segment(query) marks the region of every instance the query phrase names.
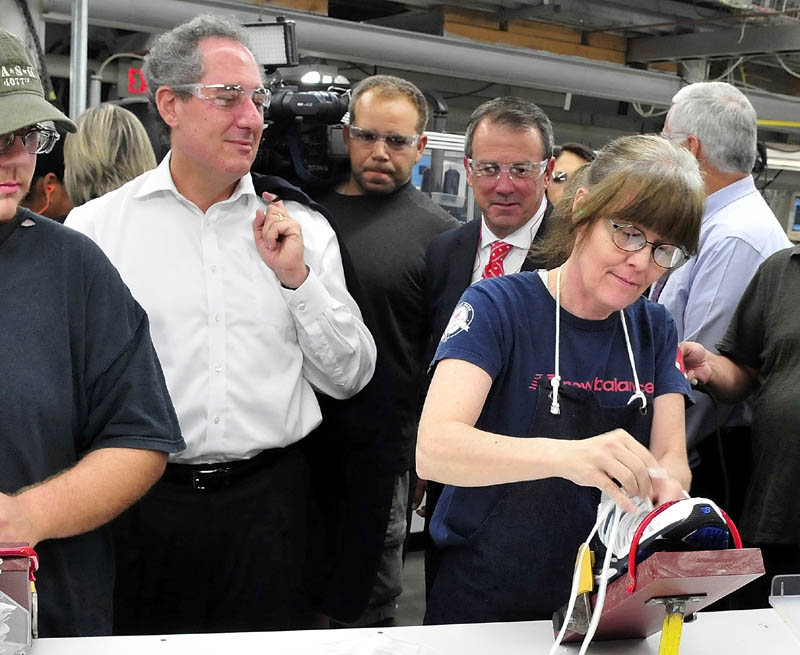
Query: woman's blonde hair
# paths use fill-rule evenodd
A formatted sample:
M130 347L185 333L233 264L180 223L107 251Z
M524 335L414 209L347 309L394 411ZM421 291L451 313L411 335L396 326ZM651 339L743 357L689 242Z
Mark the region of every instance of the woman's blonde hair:
M144 126L132 112L116 104L104 103L82 113L75 122L78 128L77 133L68 135L64 143L65 185L73 203L77 206L111 191L156 166L155 154Z
M571 181L555 211L544 239L532 249L534 255L547 261L548 268L553 268L563 263L573 250L577 237L598 220L608 217L621 224L632 224L652 230L667 242L681 246L691 255L697 251L705 198L705 187L695 157L686 149L659 136L649 135L619 137L604 147L593 162L581 168ZM586 190L576 204L575 199L581 188Z

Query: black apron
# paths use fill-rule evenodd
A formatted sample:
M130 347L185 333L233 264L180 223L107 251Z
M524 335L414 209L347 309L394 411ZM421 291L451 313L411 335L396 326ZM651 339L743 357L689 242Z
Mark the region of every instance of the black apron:
M550 620L553 612L567 602L578 547L585 540L595 523L600 495L599 489L579 486L560 477L502 485L503 493L479 528L464 545L443 549L441 565L429 597L424 623L433 624L536 620ZM638 399L626 407L604 407L593 391L574 386L561 386L558 393L561 409L560 416L550 413L550 390L545 387L539 390L536 410L529 431L529 435L568 439L589 438L617 428L625 429L644 445L648 446L653 412L642 413Z

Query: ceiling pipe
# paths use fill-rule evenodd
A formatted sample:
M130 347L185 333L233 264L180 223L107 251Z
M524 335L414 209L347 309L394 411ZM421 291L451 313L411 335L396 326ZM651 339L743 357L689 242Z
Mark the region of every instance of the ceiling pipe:
M70 71L70 90L69 115L74 121L86 108L88 80L87 56L88 40L88 0L73 0L71 7L71 48Z
M786 10L766 10L748 13L736 13L728 15L694 19L686 18L661 22L641 24L633 23L624 27L625 32L633 32L648 29L705 25L714 25L725 21L742 22L751 18L765 19L770 18L792 17L800 14L800 7ZM620 30L620 26L607 26L583 31L590 33Z
M642 103L666 107L682 84L678 76L660 72L639 70L605 62L447 37L415 33L385 27L339 20L313 14L233 2L204 2L180 0L138 0L102 0L89 6L89 23L156 33L186 21L202 12L232 15L239 21L271 20L280 15L295 21L298 46L303 54L453 77L575 94L591 97ZM761 118L777 121L793 121L800 115L800 100L788 96L748 91L748 95ZM42 15L45 20L69 20L71 0L44 0Z

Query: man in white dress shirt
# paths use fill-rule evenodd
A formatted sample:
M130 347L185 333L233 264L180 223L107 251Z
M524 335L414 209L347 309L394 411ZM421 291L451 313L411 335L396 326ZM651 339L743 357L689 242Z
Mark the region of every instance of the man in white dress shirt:
M346 286L337 239L326 218L306 205L266 193L259 199L249 172L261 138L268 92L240 27L232 20L202 15L155 39L144 66L150 101L170 133L171 150L157 168L70 213L67 224L89 235L102 247L151 318L153 337L187 444L186 451L172 458L160 483L116 526L120 553L114 629L120 634L238 631L302 628L311 625L310 558L312 540L307 465L297 443L321 422L316 392L343 399L359 391L371 378L376 355L374 343Z

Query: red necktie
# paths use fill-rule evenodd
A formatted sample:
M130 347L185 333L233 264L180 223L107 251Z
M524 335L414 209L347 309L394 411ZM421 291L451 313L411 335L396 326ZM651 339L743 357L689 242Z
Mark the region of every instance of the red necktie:
M499 240L492 243L490 252L489 261L485 267L483 272L482 279L501 276L504 274L503 261L512 248L512 245Z

